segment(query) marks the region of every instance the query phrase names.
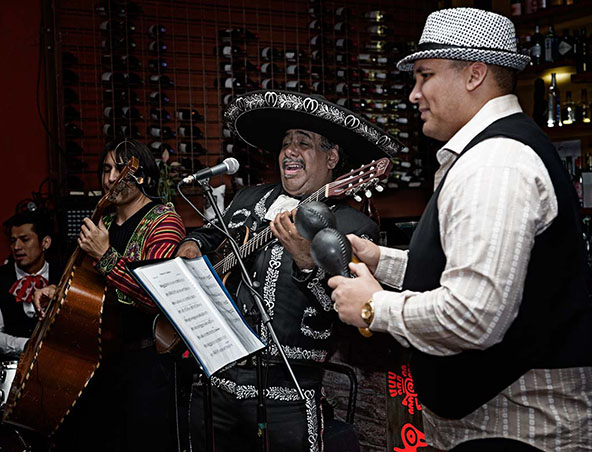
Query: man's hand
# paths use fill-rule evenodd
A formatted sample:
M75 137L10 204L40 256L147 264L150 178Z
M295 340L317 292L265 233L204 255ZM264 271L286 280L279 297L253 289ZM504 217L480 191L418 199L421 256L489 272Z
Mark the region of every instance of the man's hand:
M194 258L202 256L201 250L195 241L189 240L180 245L177 250L174 256L181 257L190 258Z
M290 212L283 212L277 215L274 220L269 224L272 232L278 239L284 248L289 252L299 269L303 270L314 268L315 264L310 254L310 242L302 237L298 232L293 221L296 210Z
M50 285L43 288L35 291L33 297L33 304L37 315L40 320L45 319L45 308L54 295L56 290L56 285Z
M345 323L358 327L366 327L368 326L361 316L361 311L364 304L371 299L374 293L383 290L378 282L372 275L366 265L362 263L356 264L350 262L349 267L353 274L357 275L357 278L348 278L340 276L334 276L328 280L328 284L333 290L331 297L334 302L334 308L338 313L340 319Z
M105 225L101 219L98 225L96 225L88 218L84 218L80 234L78 238L78 243L81 249L98 261L108 250L110 245L108 231Z
M352 246L353 253L361 262L365 263L369 270L374 274L378 264L380 256L380 250L379 246L368 240L364 239L352 234L348 234L347 236Z

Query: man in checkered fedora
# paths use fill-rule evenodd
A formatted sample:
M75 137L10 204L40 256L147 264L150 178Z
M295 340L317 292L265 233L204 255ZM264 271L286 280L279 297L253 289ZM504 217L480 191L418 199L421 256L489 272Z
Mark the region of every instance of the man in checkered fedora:
M592 310L586 287L586 269L576 194L551 142L529 117L524 114L514 93L516 74L528 64L529 57L516 53L515 30L509 18L469 7L436 11L428 17L417 51L398 62L398 69L414 72L416 82L409 99L420 107L424 134L445 143L436 155L441 165L435 176L435 191L414 234L408 252L380 247L351 235L353 250L363 263L349 265L359 278L334 277L329 281L341 320L353 325L391 334L405 347L411 347L411 372L422 408L426 441L435 448L458 451L592 451ZM400 288L402 292L384 291L378 281Z

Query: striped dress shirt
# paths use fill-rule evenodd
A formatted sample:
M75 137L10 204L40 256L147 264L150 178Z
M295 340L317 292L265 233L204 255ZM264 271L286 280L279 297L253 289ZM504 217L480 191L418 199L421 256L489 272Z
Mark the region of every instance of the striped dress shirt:
M473 138L496 120L521 111L516 96L508 95L490 100L437 154L440 167L435 176L435 187L450 168L438 199L438 209L441 244L447 260L439 288L426 293L381 291L373 295L375 315L371 330L391 333L404 347L411 345L424 352L438 356L452 355L468 349L485 349L500 342L518 313L531 251L536 236L546 230L558 213L557 199L547 170L532 148L509 138L491 138L476 145L451 168L460 153ZM592 367L561 369L535 369L529 371L491 400L461 420L442 419L424 407L423 412L425 434L429 444L440 449L449 449L467 440L497 437L520 440L545 451L592 451ZM401 288L407 261L407 252L395 249L381 248L381 257L375 276L382 282L396 288Z

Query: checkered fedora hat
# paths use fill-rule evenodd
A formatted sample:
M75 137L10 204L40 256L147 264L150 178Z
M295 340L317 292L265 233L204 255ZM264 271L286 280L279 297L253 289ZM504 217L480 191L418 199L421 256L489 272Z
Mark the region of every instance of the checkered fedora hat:
M517 53L515 29L510 19L495 13L473 8L452 8L433 12L428 17L418 47L419 51L404 58L397 63L397 69L410 72L413 68L413 62L420 59L447 59L482 62L522 70L530 62L530 57Z

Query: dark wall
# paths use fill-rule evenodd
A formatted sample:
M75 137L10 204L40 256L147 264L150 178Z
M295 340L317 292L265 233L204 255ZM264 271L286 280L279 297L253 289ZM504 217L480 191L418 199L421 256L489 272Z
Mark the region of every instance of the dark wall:
M32 194L48 176L48 166L45 133L37 112L36 101L36 93L39 47L39 28L41 13L40 0L24 0L16 2L4 2L0 16L0 60L3 66L0 72L0 86L2 86L2 109L0 123L0 149L3 165L0 181L0 221L4 221L13 214L16 204L23 199L30 198ZM0 238L0 261L4 260L9 251L7 238L2 234ZM41 82L40 99L41 111L45 112L44 82L42 78Z

